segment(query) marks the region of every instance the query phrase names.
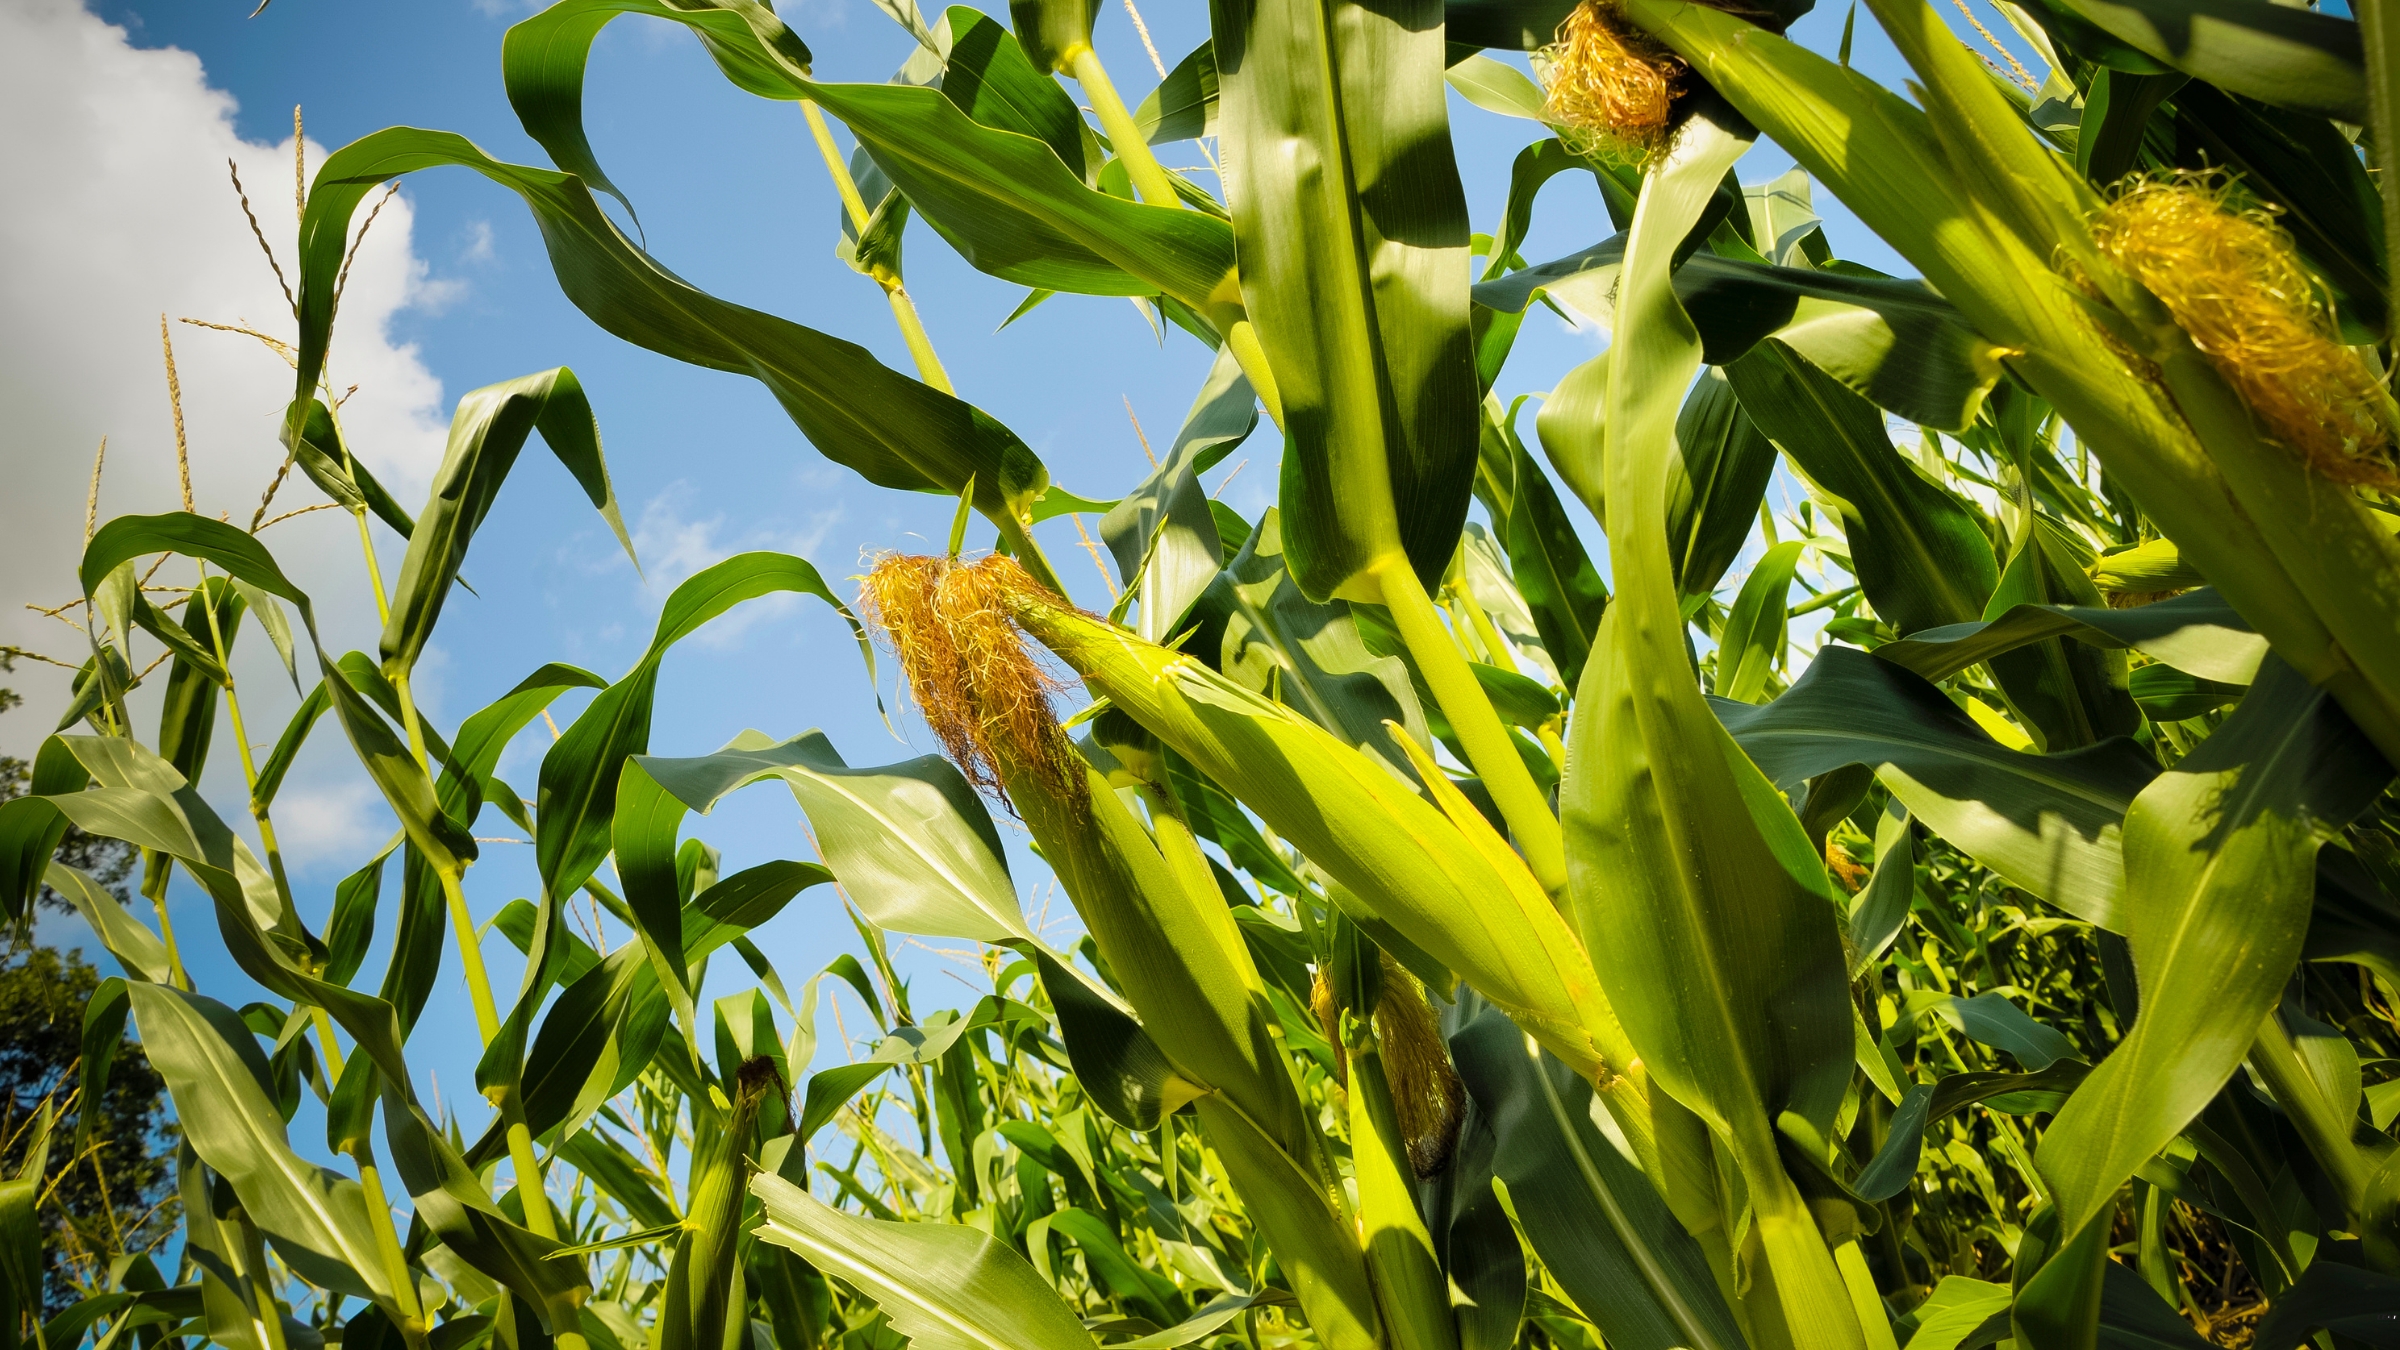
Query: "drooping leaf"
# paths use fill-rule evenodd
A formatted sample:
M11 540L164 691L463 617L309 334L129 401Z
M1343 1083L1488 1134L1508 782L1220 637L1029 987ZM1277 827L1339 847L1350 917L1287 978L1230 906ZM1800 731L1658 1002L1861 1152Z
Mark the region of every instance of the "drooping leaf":
M1700 1247L1676 1220L1641 1169L1594 1122L1592 1088L1552 1057L1529 1046L1519 1030L1497 1011L1485 1013L1456 1032L1450 1040L1463 1081L1496 1135L1495 1172L1508 1187L1517 1217L1545 1267L1614 1345L1634 1350L1729 1350L1746 1344L1710 1273Z
M1093 1350L1096 1344L1071 1309L1021 1256L984 1232L962 1226L893 1222L839 1213L782 1178L764 1172L753 1179L752 1190L765 1205L765 1221L756 1232L759 1239L797 1251L814 1266L845 1281L874 1301L918 1350Z
M411 669L431 635L472 542L527 438L537 427L552 451L576 478L631 557L633 552L608 476L596 423L583 388L572 372L562 367L475 390L459 400L443 460L393 586L381 647L385 673L396 677Z
M2013 883L2107 929L2121 930L2124 867L2116 840L2126 808L2155 774L2155 761L2122 739L2062 754L2041 755L2007 749L1994 741L1935 687L1862 652L1829 644L1790 690L1762 707L1718 701L1716 712L1752 761L1784 790L1847 764L1873 764L1882 782L1928 828Z
M1197 476L1238 447L1257 421L1255 394L1229 351L1221 351L1175 442L1152 474L1101 518L1101 533L1116 561L1121 582L1133 590L1140 606L1137 630L1147 640L1164 642L1174 638L1187 612L1216 579L1224 561L1217 527Z
M1918 282L1881 276L1857 267L1834 270L1788 267L1701 251L1692 254L1675 272L1675 290L1699 332L1707 365L1730 366L1768 340L1783 343L1851 392L1913 421L1953 432L1966 430L1999 377L1998 349L1974 330L1956 308ZM1620 235L1566 257L1480 282L1474 288L1476 303L1505 312L1523 311L1540 292L1612 327L1626 239Z
M1990 544L1977 522L1949 495L1918 477L1893 447L1875 408L1778 341L1767 341L1726 369L1745 409L1837 513L1861 588L1878 615L1902 633L1979 618L1999 577Z
M251 1033L228 1007L202 996L147 982L128 986L146 1055L166 1078L187 1141L234 1188L252 1221L276 1240L279 1254L314 1285L361 1297L390 1298L371 1225L384 1219L369 1213L359 1183L302 1160L291 1150L281 1113L265 1092L266 1064Z
M1382 725L1394 720L1422 744L1428 737L1423 710L1399 658L1377 656L1365 646L1346 600L1310 601L1289 571L1280 511L1271 507L1255 532L1198 601L1193 612L1200 631L1183 646L1242 685L1277 700L1406 777L1405 762L1391 751Z
M2126 817L2126 930L2141 981L2141 1012L2130 1031L2046 1130L2036 1160L2057 1198L2063 1234L2075 1234L2108 1204L2120 1182L2173 1138L2206 1105L2243 1059L2301 952L2319 844L2381 792L2393 772L2325 692L2308 685L2279 660L2270 660L2234 715L2197 749L2145 788Z
M2026 644L2060 635L2105 648L2138 650L2164 664L2210 680L2239 685L2249 684L2266 652L2266 645L2214 590L2204 587L2171 599L2129 609L2047 604L2015 605L1995 619L1915 632L1877 649L1878 656L1936 681Z
M301 388L309 388L323 359L332 315L331 291L345 253L350 215L371 187L406 173L452 165L467 167L518 193L541 226L557 277L565 295L599 325L630 342L689 363L751 376L763 382L815 448L880 486L955 494L973 477L979 509L995 519L1015 520L1016 504L1040 493L1047 471L1019 439L979 410L884 366L859 346L716 298L687 285L621 236L574 175L502 163L453 134L395 127L356 141L328 158L315 179L301 244Z
M897 931L989 942L1039 942L1024 918L996 830L982 801L954 766L935 755L866 770L850 768L819 731L778 743L758 732L746 732L712 755L685 759L645 756L634 762L685 806L705 813L727 794L767 777L785 781L810 819L821 854L870 921Z
M2037 0L2034 10L2047 23L2065 21L2071 46L2075 25L2091 27L2150 58L2232 92L2339 121L2364 124L2369 112L2359 32L2355 21L2309 10L2291 10L2259 0Z

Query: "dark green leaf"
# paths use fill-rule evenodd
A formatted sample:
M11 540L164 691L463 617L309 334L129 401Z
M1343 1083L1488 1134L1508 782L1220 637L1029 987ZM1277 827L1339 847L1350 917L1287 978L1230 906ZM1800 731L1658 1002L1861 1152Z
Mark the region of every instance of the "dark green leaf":
M1411 0L1374 9L1301 0L1215 0L1212 21L1220 82L1224 177L1240 248L1242 293L1274 377L1287 440L1279 498L1292 574L1308 596L1321 600L1392 556L1403 556L1429 589L1437 583L1455 547L1473 482L1477 388L1465 285L1470 230L1447 125L1444 42L1438 0Z

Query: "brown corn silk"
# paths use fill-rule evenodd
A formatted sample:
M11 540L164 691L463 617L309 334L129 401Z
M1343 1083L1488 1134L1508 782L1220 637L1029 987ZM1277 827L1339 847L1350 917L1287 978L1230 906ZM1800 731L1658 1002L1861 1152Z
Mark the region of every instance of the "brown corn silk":
M1576 150L1643 159L1663 145L1673 125L1673 107L1688 68L1669 48L1624 20L1607 0L1584 0L1560 25L1556 42L1545 48L1547 93L1542 118L1584 142Z
M1060 801L1087 802L1088 784L1082 758L1059 725L1050 699L1068 684L1035 660L1006 610L1011 595L1038 594L1053 604L1059 600L1013 560L996 554L970 562L944 556L910 556L893 553L878 558L863 581L860 608L902 666L915 702L947 753L971 782L1006 801L1005 781L1027 777Z
M1416 979L1387 952L1382 952L1382 994L1373 1018L1379 1051L1413 1173L1422 1180L1434 1176L1446 1166L1455 1147L1463 1117L1464 1089L1450 1061L1434 1014ZM1311 988L1311 1008L1336 1052L1337 1080L1347 1086L1347 1062L1340 1035L1340 1007L1324 969L1320 968Z
M2322 476L2340 484L2397 487L2377 377L2338 340L2332 313L2316 284L2299 262L2291 238L2263 208L2240 209L2231 199L2233 184L2224 174L2186 171L2169 176L2136 176L2119 189L2094 221L2093 236L2102 253L2156 296L2197 347L2245 400L2264 433L2296 454Z

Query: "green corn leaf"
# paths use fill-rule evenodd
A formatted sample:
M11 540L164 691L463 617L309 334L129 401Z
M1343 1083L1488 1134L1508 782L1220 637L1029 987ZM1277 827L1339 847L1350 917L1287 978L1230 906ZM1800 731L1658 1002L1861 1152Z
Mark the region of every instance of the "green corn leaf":
M1443 1268L1466 1299L1456 1304L1459 1350L1511 1350L1517 1343L1528 1301L1529 1271L1523 1247L1510 1214L1494 1188L1500 1142L1490 1115L1474 1095L1475 1087L1463 1068L1460 1075L1468 1096L1452 1161L1440 1174L1419 1184L1418 1193ZM1444 1019L1444 1027L1474 1025L1468 1013L1486 1006L1462 993ZM1464 1064L1471 1053L1455 1034L1447 1039L1454 1064Z
M1905 667L1929 680L1942 681L1973 665L2031 643L2062 636L2102 648L2138 650L2157 661L2200 678L2235 685L2248 685L2266 654L2268 646L2214 589L2204 587L2170 599L2125 610L2085 605L2029 604L2012 606L1995 619L1920 631L1877 649L1877 657Z
M1279 498L1289 564L1305 595L1322 600L1389 558L1404 557L1428 589L1437 584L1456 542L1472 485L1478 400L1465 290L1469 229L1447 125L1440 6L1432 0L1376 11L1287 0L1220 0L1213 7L1226 187L1241 252L1241 289L1273 376L1287 440Z
M574 476L632 558L634 553L611 486L589 402L573 373L563 367L475 390L460 400L453 421L448 446L390 595L390 612L380 648L386 674L398 678L412 668L438 622L443 603L457 578L474 535L497 496L528 435L538 428L545 442Z
M369 1213L358 1183L304 1161L291 1150L281 1115L262 1087L268 1069L250 1032L223 1003L146 981L128 986L146 1055L166 1079L186 1138L204 1161L233 1186L251 1220L275 1240L279 1254L312 1285L357 1296L390 1299L371 1225L384 1219Z
M1089 47L1098 5L1092 0L1010 0L1010 12L1017 40L1025 46L1026 55L1036 69L1046 73L1063 69L1075 47Z
M669 1200L663 1195L647 1165L635 1159L623 1144L603 1131L587 1130L577 1133L560 1145L559 1155L618 1204L645 1229L666 1227L681 1221Z
M1542 89L1516 68L1476 53L1447 66L1444 80L1464 98L1482 109L1502 115L1540 122L1545 98Z
M316 622L308 596L289 581L264 546L252 536L227 524L184 512L165 515L120 517L98 530L87 545L79 573L88 593L94 592L114 570L133 558L161 551L176 552L217 564L234 577L296 606L315 646ZM339 672L321 646L316 647L318 662L326 677L321 686L360 760L415 845L441 866L455 870L477 855L472 838L436 808L432 784L403 741Z
M1609 594L1551 483L1514 432L1513 416L1499 417L1495 399L1487 398L1482 428L1480 462L1475 491L1492 518L1519 593L1560 682L1571 689L1579 679Z
M962 5L947 9L941 25L951 35L948 55L939 83L942 93L979 125L1028 136L1049 145L1073 175L1088 181L1092 166L1085 162L1085 122L1074 100L1022 46L1019 36L989 17Z
M1232 239L1223 222L1205 212L1146 206L1094 190L1046 142L1008 127L987 125L942 90L911 85L819 84L808 78L805 51L769 9L750 0L702 0L689 6L654 0L579 0L544 13L584 9L608 17L631 11L686 24L705 24L711 44L740 46L748 63L742 88L766 98L816 100L850 126L919 213L980 269L1029 286L1093 294L1169 294L1203 312L1232 268ZM526 128L570 172L591 159L580 128L581 61L605 19L568 24L561 17L556 35L538 49L543 60L507 66L512 101L542 110ZM744 44L721 19L727 10L741 15L752 36ZM984 20L991 45L1014 48L1017 41ZM571 61L561 44L574 43Z
M0 803L0 905L12 922L24 922L71 822L46 799L53 795L82 791L91 781L77 757L58 736L45 737L33 759L23 795Z
M1746 542L1776 466L1775 446L1737 397L1724 372L1704 371L1678 414L1675 431L1682 472L1671 475L1668 529L1679 595L1712 594ZM1595 484L1594 510L1604 518L1605 498Z
M713 755L684 759L643 757L634 761L683 805L705 813L726 795L752 782L774 777L786 783L810 819L822 856L872 923L896 931L990 942L1040 942L1023 917L995 826L979 797L954 766L934 755L868 770L850 768L819 731L778 743L755 731L743 733Z
M2239 1065L2298 959L2305 936L2316 856L2322 841L2379 794L2393 772L2323 691L2308 686L2279 661L2269 661L2233 716L2191 754L2144 789L2125 818L2126 930L2141 980L2141 1012L2133 1027L2046 1131L2036 1159L2057 1198L2063 1233L2075 1234L2107 1205L2120 1183L2192 1121Z
M544 759L540 777L536 855L544 881L555 896L574 894L607 854L620 765L626 757L646 751L657 674L665 653L676 643L739 604L768 595L788 592L813 595L836 608L850 623L864 653L869 651L863 628L810 563L790 555L756 552L735 555L692 576L675 589L663 608L651 644L632 670L600 693L553 746Z
M746 91L768 97L781 96L786 65L806 69L814 58L799 37L773 21L771 7L742 1L664 5L646 0L588 0L580 4L553 5L509 28L502 45L502 71L510 103L527 132L550 154L552 162L597 190L608 192L633 212L631 201L602 172L582 127L581 108L586 58L591 43L609 22L623 12L672 18L691 30L728 80ZM770 36L762 43L752 24L751 11L764 11Z
M2370 1343L2369 1336L2388 1333L2394 1306L2400 1306L2400 1277L2322 1257L2312 1262L2298 1281L2278 1296L2259 1324L2254 1344L2258 1350L2299 1350L2319 1328Z
M1675 272L1675 290L1700 333L1706 364L1728 366L1770 339L1788 346L1848 389L1877 405L1916 422L1954 432L1966 430L1999 377L1998 348L1978 335L1956 308L1919 282L1886 277L1844 263L1841 270L1785 267L1705 252L1694 253ZM1475 302L1502 312L1524 311L1537 294L1550 295L1605 323L1611 321L1626 239L1621 235L1570 256L1476 284Z
M1783 541L1768 550L1746 579L1720 633L1714 694L1738 702L1757 702L1776 663L1782 657L1787 640L1786 612L1788 592L1805 546L1799 541Z
M1648 1178L1593 1121L1592 1088L1555 1059L1528 1046L1520 1030L1496 1012L1487 1012L1454 1032L1450 1044L1462 1079L1495 1136L1494 1169L1508 1189L1516 1217L1545 1267L1614 1345L1634 1350L1730 1350L1747 1344L1710 1273L1701 1249L1668 1210Z
M521 803L492 776L501 755L517 733L543 713L558 696L573 688L606 689L607 682L590 672L562 663L545 663L498 700L468 717L459 727L437 790L444 810L463 825L471 822L488 800L530 833L533 828Z
M1243 686L1280 702L1404 777L1413 773L1382 732L1386 721L1400 723L1419 744L1428 740L1424 712L1404 663L1398 657L1377 655L1365 645L1348 601L1310 601L1289 572L1280 511L1271 507L1255 531L1191 611L1199 632L1181 645Z
M189 645L176 649L160 711L158 745L164 757L191 782L198 783L205 765L215 723L218 690L228 680L214 653L220 640L229 659L242 617L249 607L228 578L210 577L188 598L180 627Z
M1219 532L1197 475L1225 459L1257 424L1256 395L1229 351L1221 350L1171 449L1152 474L1101 518L1101 534L1117 563L1120 577L1139 602L1137 630L1146 640L1165 642L1179 633L1186 612L1216 580L1224 563Z
M1785 454L1840 519L1848 552L1863 591L1876 613L1902 633L1980 618L1999 578L1990 543L1972 515L1948 494L1919 478L1893 447L1876 408L1781 343L1768 340L1724 371L1748 414Z
M1701 340L1672 289L1672 254L1753 134L1721 108L1697 113L1667 154L1652 164L1628 240L1606 405L1609 529L1617 591L1580 691L1562 803L1572 881L1571 907L1588 948L1609 953L1600 978L1653 1082L1710 1125L1725 1142L1747 1184L1781 1319L1829 1346L1865 1345L1843 1284L1808 1209L1778 1160L1772 1120L1785 1111L1818 1125L1831 1121L1851 1067L1845 966L1822 865L1788 808L1708 711L1685 652L1665 513L1676 403L1701 364Z
M44 1259L43 1228L37 1209L44 1181L38 1174L0 1182L0 1316L6 1316L13 1336L28 1312L39 1323L44 1291Z
M46 883L65 898L90 925L103 944L135 980L166 984L172 976L172 966L165 947L155 932L134 917L110 894L84 873L63 862L50 863Z
M1992 673L2012 711L2042 749L2066 750L2138 730L2142 720L2127 687L2128 665L2120 649L2052 638L2012 651L1991 662ZM2027 508L2017 544L1982 616L1988 620L2020 607L2070 603L2097 609L2102 599L2084 571L2090 556L2065 528Z
M1672 44L1720 91L1902 255L1988 339L2024 352L2010 361L2100 454L2117 489L2132 496L2237 608L2280 647L2310 664L2323 659L2336 626L2271 548L2258 518L2235 507L2233 491L2182 423L2148 402L2123 399L2123 364L2102 341L2083 300L2051 263L2051 250L2084 237L2082 215L2097 205L2086 184L2029 139L2021 118L1937 20L1925 13L1893 11L1912 55L1945 62L1945 90L1981 97L1975 119L1993 153L2008 156L2006 179L1978 184L2011 193L2046 188L2054 195L2026 199L2042 214L2022 239L2000 215L2001 204L1972 194L1960 173L1980 161L1970 156L1954 168L1926 113L1851 70L1707 7L1626 0L1627 17ZM2381 637L2368 637L2371 606L2339 625L2353 654L2380 650ZM2356 521L2317 509L2313 528L2349 531ZM2354 692L2350 702L2376 718L2380 702ZM1962 218L1981 222L1978 228L1946 228Z
M875 1302L917 1350L1093 1350L1096 1344L1072 1310L1023 1258L992 1237L966 1226L899 1223L851 1216L831 1209L780 1177L761 1172L750 1185L764 1205L764 1222L755 1232L761 1240L794 1250L818 1269L845 1281Z
M1534 51L1555 41L1560 26L1575 7L1576 0L1452 0L1445 7L1447 37L1450 42L1510 50Z
M350 216L369 189L391 178L426 168L463 165L518 193L541 226L561 288L596 324L627 340L676 359L759 378L818 450L880 486L954 494L973 476L979 509L996 519L1015 520L1016 504L1040 494L1047 472L1017 437L976 409L883 366L861 347L706 294L681 281L619 234L574 175L501 163L454 134L393 127L335 152L319 170L302 236L302 388L314 381L330 336L332 287L343 259Z
M271 806L291 766L316 723L331 705L321 682L312 688L295 711L267 758L259 767L258 775L252 786L251 800L254 811L264 811Z
M1128 1129L1151 1130L1200 1091L1183 1078L1136 1018L1097 994L1049 954L1036 952L1042 985L1057 1014L1060 1039L1065 1045L1073 1072L1102 1114Z
M86 1004L83 1018L78 1086L83 1102L93 1104L79 1111L74 1147L79 1154L88 1144L95 1125L104 1113L101 1103L106 1103L110 1072L123 1040L123 1032L132 1006L125 981L113 977L100 983Z
M2033 10L2043 20L2089 25L2150 58L2231 92L2337 121L2362 124L2368 120L2368 99L2358 24L2348 19L2309 10L2292 10L2260 0L2038 0Z
M591 1295L582 1260L549 1258L562 1244L538 1237L508 1220L489 1197L475 1173L402 1086L387 1078L383 1085L386 1140L394 1168L414 1199L417 1216L459 1259L525 1301L546 1328L559 1329L578 1325L578 1310Z
M280 436L295 463L334 503L354 512L363 508L371 511L404 539L413 536L414 521L367 468L348 451L326 406L306 390L287 410Z
M1750 759L1785 792L1846 764L1873 764L1881 781L1927 828L2020 887L2104 928L2122 932L2125 870L2117 841L2126 808L2156 773L2155 761L2126 741L2114 740L2065 754L2041 755L2002 748L1934 686L1854 649L1828 645L1789 691L1761 707L1718 701L1716 712Z
M1149 144L1155 145L1216 135L1219 93L1213 42L1204 42L1172 68L1166 77L1132 113Z

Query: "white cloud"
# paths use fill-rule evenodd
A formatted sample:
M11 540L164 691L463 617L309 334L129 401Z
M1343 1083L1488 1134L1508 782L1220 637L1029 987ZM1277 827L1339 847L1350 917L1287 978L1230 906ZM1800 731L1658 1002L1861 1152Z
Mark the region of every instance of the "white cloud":
M496 257L494 228L489 220L478 219L469 223L465 231L465 240L460 249L461 261L487 263L494 261Z
M305 872L320 862L332 865L337 875L357 868L389 838L395 826L374 786L364 780L343 782L310 791L286 794L278 798L274 815L279 844L289 867Z
M12 187L0 224L0 316L0 454L9 487L0 496L0 641L78 661L86 654L80 633L21 606L72 598L94 445L109 438L99 517L173 510L182 504L158 332L161 314L246 325L288 340L294 333L288 307L227 179L227 159L237 162L260 227L289 274L294 262L293 146L246 143L236 132L232 97L210 86L198 57L176 49L141 50L74 0L13 0L0 6L0 179ZM422 498L443 448L447 417L440 386L413 347L392 340L392 318L438 292L412 244L413 213L405 193L386 205L354 261L331 362L336 389L358 386L342 415L355 450L403 502ZM246 525L283 456L274 433L292 388L289 367L250 338L172 323L196 507ZM319 512L276 527L264 536L289 573L314 595L331 649L370 644L376 625L353 526L340 512ZM296 700L265 642L250 642L238 660L252 740L270 742ZM27 696L27 707L0 720L0 746L21 754L44 732L65 694L65 672L22 662L8 681ZM356 767L312 752L283 794L290 803L319 795L309 778ZM364 822L381 808L332 788L324 806ZM322 500L294 473L275 502L278 512ZM228 762L211 769L211 794L239 793L239 776ZM188 585L190 565L169 563L157 580ZM349 835L329 819L309 825L311 835Z
M839 506L811 513L799 530L781 530L762 526L739 532L729 531L723 512L700 516L689 513L700 495L690 483L678 480L656 495L641 509L631 532L642 565L641 606L654 614L676 586L694 574L737 553L756 550L781 552L811 558L843 515ZM760 598L711 623L693 642L723 651L738 647L749 630L790 612L800 598L787 594ZM609 561L594 566L631 573L631 567L612 539L600 535L610 549ZM826 580L839 591L844 587L840 575L829 575Z

